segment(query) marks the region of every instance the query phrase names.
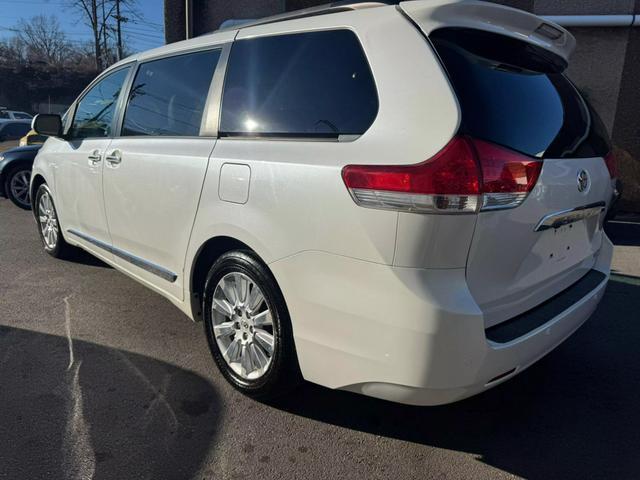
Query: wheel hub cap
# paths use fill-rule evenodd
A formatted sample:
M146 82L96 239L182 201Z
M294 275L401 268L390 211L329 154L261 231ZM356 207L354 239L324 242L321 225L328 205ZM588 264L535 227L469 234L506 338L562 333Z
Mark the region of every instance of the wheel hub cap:
M29 196L30 174L30 170L18 171L11 179L10 186L12 195L18 202L24 206L29 206L30 201Z
M243 273L233 272L222 277L215 288L212 303L212 311L213 329L216 342L226 362L233 371L244 379L257 379L264 375L271 364L275 346L272 315L261 290L253 280Z
M44 242L47 247L51 249L55 248L57 244L58 234L58 223L57 218L50 195L45 192L40 198L38 205L38 218Z

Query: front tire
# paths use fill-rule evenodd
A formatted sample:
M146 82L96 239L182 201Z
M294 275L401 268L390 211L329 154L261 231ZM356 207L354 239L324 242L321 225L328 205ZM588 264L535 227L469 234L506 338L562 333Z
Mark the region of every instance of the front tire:
M6 177L4 188L7 196L14 204L20 208L27 210L31 209L29 189L30 189L31 166L17 166L10 171Z
M217 366L227 381L244 394L264 400L272 399L287 392L296 386L301 380L289 316L283 297L271 273L250 251L232 251L222 255L212 266L206 281L203 298L204 328L212 355Z
M36 220L38 225L38 231L45 250L47 253L56 258L68 258L73 255L74 249L64 240L59 222L57 213L51 192L46 184L42 184L37 191L34 203Z

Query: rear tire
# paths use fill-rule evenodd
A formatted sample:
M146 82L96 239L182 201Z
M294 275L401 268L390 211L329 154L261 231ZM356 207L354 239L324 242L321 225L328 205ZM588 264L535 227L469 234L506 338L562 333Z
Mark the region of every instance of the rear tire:
M5 179L4 190L8 198L18 207L25 210L30 210L31 208L29 190L30 186L31 166L19 165L9 171Z
M39 234L45 250L48 254L56 258L72 258L76 250L64 240L57 213L51 192L46 184L42 184L37 191L34 203L36 220Z
M203 315L205 332L214 361L226 380L238 390L246 395L263 400L270 400L286 393L299 384L301 379L289 315L281 292L270 272L250 250L236 250L224 254L215 261L208 274L203 295Z

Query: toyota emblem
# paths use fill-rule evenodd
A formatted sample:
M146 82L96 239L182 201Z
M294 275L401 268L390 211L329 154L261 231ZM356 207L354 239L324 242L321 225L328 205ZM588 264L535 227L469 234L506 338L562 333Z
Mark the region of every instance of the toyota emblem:
M580 171L579 171L577 179L578 189L579 192L583 192L587 191L590 185L590 178L588 173L586 170L582 170Z

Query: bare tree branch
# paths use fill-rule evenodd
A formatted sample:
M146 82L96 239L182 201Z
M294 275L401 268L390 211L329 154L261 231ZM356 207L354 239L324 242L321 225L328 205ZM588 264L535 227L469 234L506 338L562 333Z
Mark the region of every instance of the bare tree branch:
M88 25L92 30L93 34L94 48L96 67L99 71L104 68L103 55L101 43L101 23L98 14L98 1L103 2L106 0L70 0L69 4L71 8L78 10L83 16Z
M33 16L29 21L23 20L19 20L17 32L18 37L25 45L27 57L33 60L40 61L53 65L59 65L63 63L70 49L70 45L61 29L57 18L53 16L48 17L43 15Z
M92 30L96 68L100 71L118 58L122 56L123 47L122 44L122 36L117 34L118 30L117 26L122 20L121 15L117 13L120 8L125 5L132 9L137 0L68 0L68 6L80 13L84 21Z

